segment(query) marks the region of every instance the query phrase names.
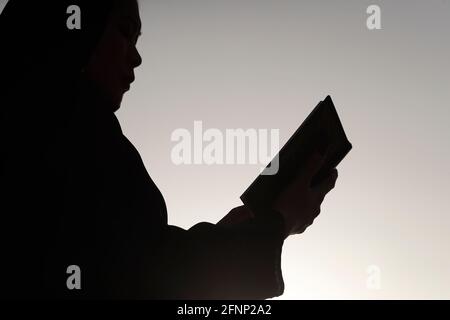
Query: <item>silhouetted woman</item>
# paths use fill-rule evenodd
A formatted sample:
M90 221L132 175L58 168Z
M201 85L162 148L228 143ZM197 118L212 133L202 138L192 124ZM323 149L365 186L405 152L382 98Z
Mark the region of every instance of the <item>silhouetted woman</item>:
M142 63L135 46L140 32L141 24L136 0L40 1L10 0L0 17L1 55L1 210L1 289L3 297L60 298L250 298L257 299L281 295L284 288L280 265L282 243L288 235L302 232L316 217L325 194L333 188L337 175L335 171L318 188L308 188L312 175L320 166L321 157L310 158L309 166L281 195L272 208L257 218L244 207L235 208L218 224L200 223L187 230L168 225L164 199L148 174L137 151L123 134L114 113L120 106L122 97L134 79L134 69ZM81 288L71 286L69 265L81 269ZM68 20L75 11L71 5L77 5L81 10L81 29L72 28Z

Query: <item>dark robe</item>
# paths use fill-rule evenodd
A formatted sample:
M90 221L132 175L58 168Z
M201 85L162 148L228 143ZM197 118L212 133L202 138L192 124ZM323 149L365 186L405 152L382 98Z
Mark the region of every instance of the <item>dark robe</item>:
M35 1L13 0L0 20L2 38L7 44L0 57L2 65L1 84L1 199L0 204L1 296L11 298L114 298L169 299L267 298L281 295L284 290L280 262L284 226L280 214L272 212L234 224L199 223L188 230L168 225L166 206L162 195L148 174L136 149L122 133L119 123L113 112L80 84L79 73L101 32L95 28L102 23L108 1L78 1L85 5L83 13L89 17L81 34L67 33L64 24L59 31L55 26L65 22L64 1L58 1L59 8ZM69 290L67 286L67 268L73 264L81 268L81 289ZM42 22L42 29L33 29L33 19ZM21 34L28 34L28 39L17 38ZM16 20L22 13L24 21Z
M187 230L168 225L166 206L162 195L148 174L136 149L122 133L116 117L110 112L97 112L95 118L83 119L86 115L76 117L67 133L68 137L60 136L62 152L55 147L55 152L63 156L61 170L56 176L65 177L62 184L57 186L61 193L63 215L55 248L49 257L50 283L56 285L56 295L98 297L163 298L252 298L256 299L277 296L283 292L280 262L283 239L283 225L280 216L275 213L232 225L216 225L209 223L200 223ZM64 271L70 263L81 267L83 278L83 288L78 292L68 292L65 280L68 276ZM51 277L56 274L61 274L61 279Z

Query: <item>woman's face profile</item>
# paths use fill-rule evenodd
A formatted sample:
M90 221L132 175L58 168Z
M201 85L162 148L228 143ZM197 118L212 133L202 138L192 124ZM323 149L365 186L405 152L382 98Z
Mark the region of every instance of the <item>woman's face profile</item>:
M140 34L141 26L141 22L139 14L138 4L136 0L117 0L112 13L103 35L93 53L85 71L89 79L113 107L115 111L119 109L122 99L124 93L129 90L131 84L134 80L134 68L138 67L143 61L136 48L137 40Z

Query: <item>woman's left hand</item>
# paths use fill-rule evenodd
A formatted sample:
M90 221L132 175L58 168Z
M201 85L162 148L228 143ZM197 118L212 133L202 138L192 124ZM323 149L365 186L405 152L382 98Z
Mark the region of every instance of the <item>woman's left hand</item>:
M245 206L243 205L232 209L229 213L218 222L217 225L226 226L231 226L239 224L244 222L254 217L253 213Z

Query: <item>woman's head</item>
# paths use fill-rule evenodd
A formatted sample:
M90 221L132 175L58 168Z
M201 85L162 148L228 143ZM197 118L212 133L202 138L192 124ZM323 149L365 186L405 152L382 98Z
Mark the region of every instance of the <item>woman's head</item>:
M84 70L86 77L95 87L111 106L115 112L120 106L123 95L129 88L135 77L133 70L143 62L136 48L136 44L141 32L141 23L137 0L115 0L109 19L103 34L93 52L87 65Z
M62 112L73 109L78 103L80 94L94 88L96 96L108 104L108 108L114 111L119 108L123 94L134 77L133 69L142 63L135 46L141 25L137 0L69 0L47 1L9 0L0 17L0 37L2 41L2 50L0 50L0 84L5 93L15 98L10 100L7 112L19 109L11 105L18 105L24 114L55 110ZM81 30L69 30L66 23L70 16L67 12L67 8L72 5L76 5L80 8ZM66 106L63 110L61 102Z

